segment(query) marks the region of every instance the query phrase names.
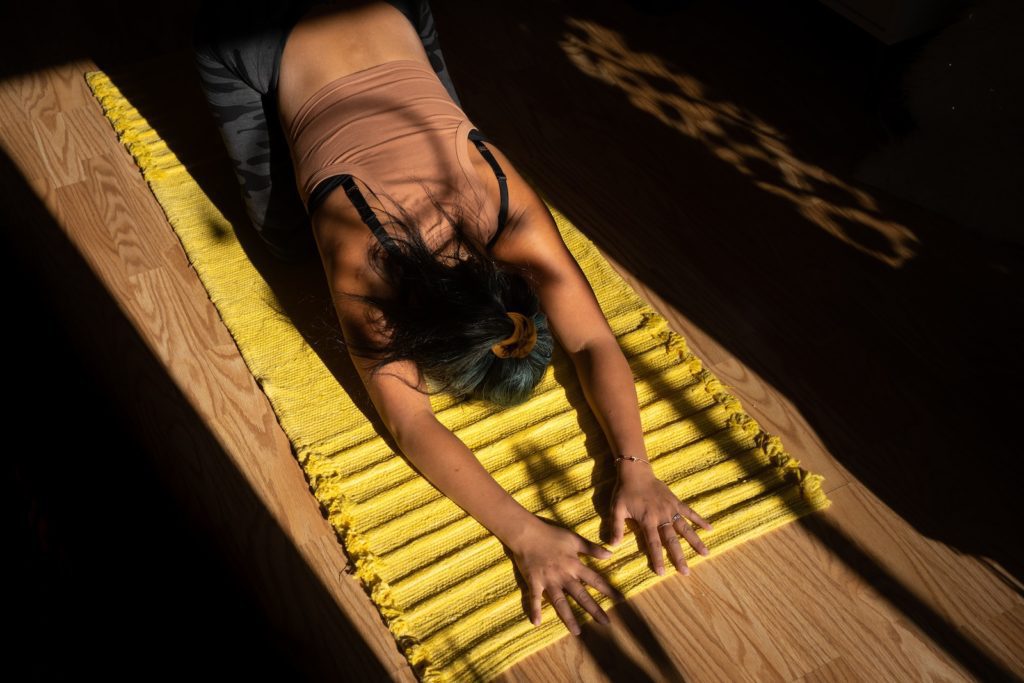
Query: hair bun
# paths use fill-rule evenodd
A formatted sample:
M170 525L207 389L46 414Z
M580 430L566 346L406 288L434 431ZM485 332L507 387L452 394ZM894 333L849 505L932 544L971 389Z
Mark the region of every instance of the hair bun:
M506 311L507 315L513 320L515 327L513 334L492 346L492 352L500 358L523 358L530 354L537 340L537 329L532 319L520 313Z

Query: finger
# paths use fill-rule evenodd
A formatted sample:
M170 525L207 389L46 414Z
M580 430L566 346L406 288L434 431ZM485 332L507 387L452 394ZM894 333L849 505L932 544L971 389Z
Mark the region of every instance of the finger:
M610 625L610 618L589 593L585 585L579 582L575 582L570 586L566 587L566 592L572 595L578 604L585 610L593 616L596 621L606 626Z
M705 529L709 531L713 530L712 525L708 522L685 503L679 501L680 510L682 514L700 525Z
M662 533L663 531L666 546L669 555L677 571L685 575L690 573L690 571L675 528L671 525L667 525L661 528Z
M617 546L622 540L624 533L625 510L622 506L616 505L613 511L613 531L610 545Z
M529 616L531 623L535 626L540 626L541 622L541 612L542 590L541 586L531 586L529 593Z
M569 606L568 601L561 589L556 587L547 589L547 594L548 598L556 612L568 629L574 635L580 635L581 631ZM556 596L552 599L552 595Z
M601 574L584 564L579 571L580 578L588 584L614 600L623 601L627 598L621 591L611 585Z
M653 570L659 575L664 575L664 567L662 545L660 538L659 530L657 526L657 522L651 522L644 526L645 540L646 538L648 552Z
M705 544L701 540L691 525L684 519L680 519L675 522L674 529L684 537L697 552L704 556L709 555L709 550Z
M588 554L599 559L608 559L614 554L610 549L606 548L599 544L586 539L585 537L579 536L581 544L580 552Z

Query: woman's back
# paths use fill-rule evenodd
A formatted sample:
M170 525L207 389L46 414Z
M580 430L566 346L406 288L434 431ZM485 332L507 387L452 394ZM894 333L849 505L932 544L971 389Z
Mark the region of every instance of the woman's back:
M257 234L274 255L288 261L307 261L317 250L309 218L297 193L290 152L280 120L289 114L278 111L279 101L287 108L289 102L300 103L305 88L383 58L408 56L409 28L419 43L417 54L429 63L453 100L461 104L446 66L428 0L390 0L386 3L336 0L202 0L196 15L192 39L197 72L212 115L218 126L239 187L245 210ZM283 51L293 28L310 40L291 41L288 61L293 67L285 80L279 77ZM318 41L319 53L302 55L301 45L312 46ZM311 21L298 26L305 17Z
M474 126L437 77L415 30L404 15L388 2L375 2L346 9L315 7L291 30L282 54L278 94L280 117L291 151L299 194L313 222L313 227L326 263L339 258L347 271L364 271L371 231L377 239L387 238L374 213L358 206L365 196L376 210L398 215L405 209L428 245L441 246L452 240L451 228L434 201L465 213L468 231L482 244L491 244L503 227L510 210L504 172L511 165L501 154L499 160L485 144ZM342 174L351 175L360 185L335 192Z
M300 106L316 91L330 81L365 68L395 59L418 59L430 66L419 36L407 17L390 2L379 0L371 2L336 1L313 5L289 31L280 58L278 87L276 95L281 123L285 131Z

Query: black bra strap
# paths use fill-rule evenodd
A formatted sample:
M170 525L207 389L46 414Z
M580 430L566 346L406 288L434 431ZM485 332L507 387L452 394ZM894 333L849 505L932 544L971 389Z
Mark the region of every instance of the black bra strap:
M474 127L469 133L469 138L473 140L481 154L490 165L498 180L500 192L500 204L498 220L498 229L487 245L489 249L504 229L507 216L509 199L506 177L500 165L488 148L482 143L492 140Z
M342 183L344 176L334 175L317 184L311 193L307 201L307 213L310 217L326 198L328 194Z
M333 186L339 184L345 189L346 193L359 213L360 217L384 246L389 249L395 249L396 246L391 236L386 232L375 214L366 201L362 193L355 183L351 175L347 174L341 174L320 185L317 189L329 184Z
M310 216L333 189L339 185L343 186L347 194L363 221L386 248L395 249L394 239L386 232L354 181L350 174L339 174L319 183L312 193L308 201L307 211ZM506 222L509 202L506 176L498 162L490 151L483 143L492 140L475 128L469 132L469 138L473 140L481 154L490 165L498 180L500 191L500 205L498 219L498 229L487 245L488 250L501 234Z

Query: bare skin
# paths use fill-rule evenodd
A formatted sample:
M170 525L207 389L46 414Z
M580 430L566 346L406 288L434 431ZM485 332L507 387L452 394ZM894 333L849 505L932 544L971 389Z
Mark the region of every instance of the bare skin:
M415 29L398 9L386 2L367 2L360 0L313 7L290 31L281 57L278 93L279 117L284 130L288 130L299 107L322 86L335 79L386 62L401 59L412 59L431 66ZM360 262L364 264L373 239L345 192L331 192L311 217L315 236L322 255L334 270L343 271ZM498 182L486 161L468 139L463 142L471 152L469 159L497 207L499 192ZM434 231L423 235L428 245L440 244L452 236L439 214L423 222ZM517 195L511 193L513 183L510 178L509 230L517 214ZM503 169L511 169L512 163L491 143L489 147ZM485 243L497 229L496 221L484 221L488 233L477 236ZM366 277L374 277L373 288L385 288L384 282L366 272ZM406 207L414 212L430 207L425 198L423 205ZM500 259L496 249L493 254Z
M405 455L422 475L509 547L527 586L527 614L533 624L540 625L542 597L547 599L567 628L577 636L581 631L568 605L567 594L600 623L609 624L609 617L588 592L587 585L614 599L622 599L621 593L579 558L580 553L607 560L613 552L567 529L541 520L506 492L463 443L434 416L429 399L411 387L425 388L416 366L407 360L389 364L379 375L371 375L365 359L351 357L382 420ZM612 455L647 456L632 372L586 278L565 244L545 203L496 145L487 144L508 178L509 212L506 228L490 252L498 260L527 267L534 274L536 293L557 342L572 359L587 399L606 436ZM329 8L314 8L291 30L282 56L278 95L280 118L285 131L300 106L314 92L333 79L394 59L418 59L430 65L417 33L402 13L385 2L340 2ZM663 546L678 571L688 573L680 536L705 556L709 552L686 518L711 531L711 525L670 491L647 462L621 461L609 511L612 522L611 545L623 540L626 519L631 520L657 574L664 573ZM375 239L343 191L331 192L310 218L345 340L381 341L365 323L366 305L338 293L389 295L388 287L369 266L368 254ZM499 194L498 183L484 158L473 150L469 157L497 207ZM435 232L423 237L430 246L451 238L451 227L436 217L415 215ZM486 243L497 229L496 223L481 221L480 244Z

